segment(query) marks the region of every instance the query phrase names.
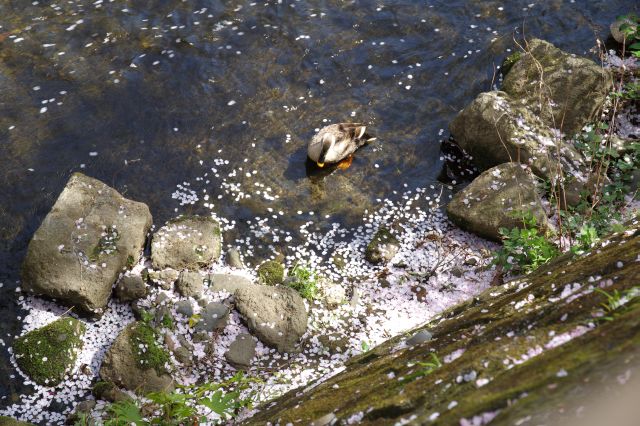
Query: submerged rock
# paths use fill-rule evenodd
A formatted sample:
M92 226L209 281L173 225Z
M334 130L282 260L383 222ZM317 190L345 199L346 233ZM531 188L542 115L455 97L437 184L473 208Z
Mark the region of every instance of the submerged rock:
M505 78L502 89L511 96L526 106L530 110L539 115L548 127L560 129L569 136L580 131L584 125L596 118L613 86L612 75L601 66L589 59L564 52L544 40L534 39L527 43L526 52L513 66Z
M506 163L490 169L484 172L465 188L456 194L447 206L447 214L450 220L464 230L494 241L500 241L501 237L499 232L499 228L508 228L523 227L522 212L529 212L535 217L538 226L544 228L547 224L547 217L537 190L534 178L518 163Z
M390 262L399 250L399 242L395 236L393 236L387 228L381 227L374 235L365 250L365 259L370 262L376 264Z
M107 304L112 288L120 272L138 258L143 248L145 239L152 222L152 218L148 208L145 204L126 199L113 189L99 181L76 172L71 177L54 205L31 240L22 268L23 288L33 293L46 296L84 312L101 314Z
M63 380L65 375L74 364L77 356L83 345L82 338L85 331L85 325L73 317L63 317L45 326L30 332L16 339L13 347L16 361L21 370L35 382L41 385L54 386Z
M221 250L221 233L219 223L212 218L200 216L184 216L171 221L156 232L153 237L151 251L152 262L155 269L162 269L168 267L178 270L189 269L196 269L207 266L220 256Z
M244 268L243 261L242 263L240 252L235 248L231 248L227 251L226 258L226 263L230 266L237 269L242 269Z
M473 102L457 115L450 125L450 130L455 140L472 158L473 163L482 171L500 164L514 161L530 165L535 174L548 180L554 180L560 166L566 175L572 175L584 182L588 173L582 155L571 145L565 142L540 119L524 106L504 92L494 92L480 93Z
M148 289L144 281L140 275L124 275L115 287L115 295L121 302L128 302L136 300L146 296Z
M275 348L281 353L296 351L298 340L306 332L308 316L302 297L294 289L279 286L275 287L258 285L236 290L235 299L236 307L245 320L249 329L253 333L264 343Z
M120 387L142 394L154 391L171 391L174 386L172 378L168 373L165 366L169 360L169 356L165 349L156 340L156 332L148 325L141 322L136 322L127 326L118 336L107 352L100 370L100 376L103 380L111 382Z
M626 232L617 234L599 244L583 257L564 256L523 278L490 288L479 296L450 309L417 330L429 330L434 338L419 345L403 347L404 336L398 336L349 361L344 371L328 379L324 377L299 389L295 389L263 407L243 424L253 425L297 423L310 424L328 413L335 413L334 424L345 424L356 418L362 424L393 424L397 423L457 425L487 424L514 425L527 418L526 424L578 424L603 409L594 403L612 392L616 400L626 393L624 409L637 413L637 375L640 371L640 287L637 280L640 275L640 223L636 220ZM621 304L607 305L609 298L599 291L623 296ZM604 410L603 421L592 424L607 424L612 412Z
M254 358L256 351L256 342L253 336L245 333L242 333L238 335L225 354L225 358L233 367L240 369L247 369L250 367L252 359Z

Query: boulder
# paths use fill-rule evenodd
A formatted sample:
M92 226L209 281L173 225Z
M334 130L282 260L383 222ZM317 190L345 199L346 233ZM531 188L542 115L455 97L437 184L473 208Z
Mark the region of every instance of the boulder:
M159 286L161 288L167 290L171 289L173 284L179 277L179 273L177 270L170 268L160 270L156 271L152 270L147 272L148 275L152 282Z
M276 260L268 260L263 263L258 267L256 271L260 280L263 284L273 286L278 284L282 284L284 280L284 274L285 270L284 265L280 262Z
M147 286L140 275L125 275L120 280L116 286L115 291L115 295L121 302L128 302L136 300L146 296L147 292Z
M199 272L187 271L186 270L181 272L176 283L176 288L180 294L186 297L192 297L197 298L202 296L203 290L203 276Z
M131 400L131 396L125 392L119 389L114 383L110 382L102 381L98 381L93 387L91 393L96 399L111 402L118 402Z
M85 325L77 319L70 317L63 317L45 326L27 333L15 340L13 347L16 361L21 370L39 385L54 386L61 382L68 371L73 367L78 353L81 349L83 344L82 340L85 330Z
M235 296L236 308L244 318L250 331L254 334L264 343L277 349L279 353L295 352L299 338L306 332L308 316L302 297L294 290L288 287L255 285L251 287L237 289Z
M151 251L152 262L154 269L160 269L168 267L179 270L188 269L195 269L208 266L221 255L221 233L219 223L212 218L200 216L183 216L171 221L157 231L153 237Z
M226 259L226 263L230 266L237 269L242 269L244 268L243 261L242 263L240 252L235 248L230 248L227 252Z
M560 167L567 174L575 176L582 181L586 181L587 171L583 156L571 145L565 142L537 116L524 106L514 100L506 92L494 91L479 94L473 102L457 115L450 125L450 130L456 142L470 155L475 166L482 171L503 163L515 161L530 165L535 174L545 179L554 180Z
M539 116L547 126L562 130L564 134L572 135L580 131L584 125L596 118L613 86L612 75L602 67L591 60L562 51L546 41L534 39L527 43L526 52L512 67L504 80L502 89L511 96Z
M22 269L23 288L35 294L49 297L86 313L101 314L108 302L113 285L121 271L138 258L143 248L147 232L151 226L152 218L148 208L145 204L126 199L113 189L99 181L76 172L71 177L49 213L35 233L29 245Z
M194 311L191 302L190 302L186 300L182 300L177 302L176 301L175 308L177 313L182 315L188 318L192 316Z
M233 295L237 290L253 286L252 282L247 278L241 275L227 274L209 274L207 278L209 282L209 287L211 291L225 291Z
M485 171L480 175L468 186L456 194L447 206L447 213L450 220L464 230L494 241L500 241L499 228L505 228L509 229L523 226L522 216L518 216L519 212L526 211L532 213L540 227L545 227L547 223L547 217L538 194L534 178L518 163L506 163Z
M242 333L238 335L225 354L225 359L233 366L238 369L247 369L250 367L252 359L254 358L256 351L256 341L252 335L246 333Z
M195 332L203 331L208 332L212 332L222 330L226 325L230 311L230 309L224 304L216 302L211 302L202 309L200 313L200 318L194 329Z
M399 249L399 242L395 236L393 236L387 228L381 227L374 235L365 250L365 259L374 264L387 263L395 256Z
M156 332L147 324L140 322L136 322L127 326L118 336L107 352L100 370L100 375L103 380L111 382L120 387L142 394L155 391L171 391L174 387L173 381L165 366L169 359L168 353L157 341Z

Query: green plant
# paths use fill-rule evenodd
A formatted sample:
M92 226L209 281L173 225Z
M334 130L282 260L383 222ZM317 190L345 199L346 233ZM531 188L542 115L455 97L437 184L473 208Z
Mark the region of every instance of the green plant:
M435 353L430 353L431 361L420 361L416 362L416 366L420 367L417 371L410 373L410 374L399 379L399 381L404 382L409 382L417 379L417 378L425 376L432 373L436 369L441 367L442 364Z
M614 316L620 313L624 310L628 303L640 297L640 286L635 286L623 292L614 289L612 292L607 292L597 287L595 291L605 297L605 301L600 304L604 311L604 315L598 319L612 322Z
M169 361L169 356L166 350L156 341L157 335L156 330L146 323L142 322L135 325L131 331L130 338L130 342L131 348L135 356L137 362L141 368L154 368L158 374L162 374L166 372L166 365Z
M640 59L640 17L634 13L629 13L629 14L618 17L618 21L623 22L618 29L625 35L626 39L625 43L626 47L633 56Z
M244 373L240 372L222 383L206 383L198 385L180 386L172 392L153 392L146 395L147 402L143 406L140 401L128 400L114 403L109 405L106 410L110 417L104 422L104 426L127 426L132 424L136 426L159 425L175 426L182 425L196 425L200 423L216 424L223 423L234 415L242 408L251 407L255 393L249 391L251 383L258 383L259 379L244 376ZM153 413L147 416L142 415L143 411Z
M318 293L317 277L314 271L298 263L297 263L289 270L287 284L292 288L299 292L302 297L310 301L316 300Z
M558 248L544 235L540 234L537 228L537 222L534 216L529 212L520 212L523 223L523 228L516 227L511 229L501 228L499 231L503 241L503 247L494 253L493 264L501 266L505 271L522 270L527 273L533 271L539 266L551 260L559 254Z
M370 350L370 346L368 342L363 340L361 343L361 347L364 353Z

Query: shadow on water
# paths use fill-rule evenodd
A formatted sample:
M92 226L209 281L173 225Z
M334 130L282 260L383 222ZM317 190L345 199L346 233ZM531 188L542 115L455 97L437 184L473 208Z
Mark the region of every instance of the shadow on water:
M408 0L343 2L318 0L287 2L143 0L103 2L84 0L56 3L9 0L0 3L0 283L0 311L6 320L0 322L0 337L8 346L20 331L15 289L19 284L19 270L29 240L73 172L80 171L104 181L128 197L149 204L157 226L177 214L214 212L239 223L225 242L247 237L248 222L270 210L284 212L275 225L288 230L299 240L298 226L311 220L317 228L337 222L347 226L358 224L363 212L396 193L435 182L441 170L440 140L447 138L447 124L478 92L490 89L495 68L513 45L513 32L542 37L573 53L588 54L596 36L605 37L609 23L618 15L636 7L635 2L623 0L575 1L550 0L531 6L532 1L451 1L417 2ZM365 122L379 140L355 153L353 164L347 170L315 169L306 161L306 145L317 127L341 121ZM28 391L20 380L10 378L6 346L1 348L0 396ZM180 192L191 191L201 199L195 204L180 205ZM203 206L204 190L214 200L212 209ZM252 197L238 197L231 186ZM0 408L12 401L0 398Z

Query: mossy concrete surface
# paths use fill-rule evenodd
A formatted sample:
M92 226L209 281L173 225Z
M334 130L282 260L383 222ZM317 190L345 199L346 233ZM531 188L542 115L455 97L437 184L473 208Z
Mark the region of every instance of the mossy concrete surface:
M14 344L14 354L19 367L25 373L35 382L41 385L53 386L61 382L65 374L74 364L78 353L82 346L82 337L85 331L85 325L73 317L63 317L45 326L30 332L18 338Z
M427 329L434 335L431 340L407 347L406 336L397 337L349 361L345 371L325 381L291 391L265 407L244 424L307 424L334 416L337 424L346 424L348 419L358 419L361 424L484 424L492 417L491 424L564 424L579 415L589 416L589 398L599 399L606 392L628 393L625 383L640 372L640 228L636 220L626 232L615 234L580 257L563 256L527 276L490 289L479 296L447 311L413 332ZM632 403L624 408L639 410Z

